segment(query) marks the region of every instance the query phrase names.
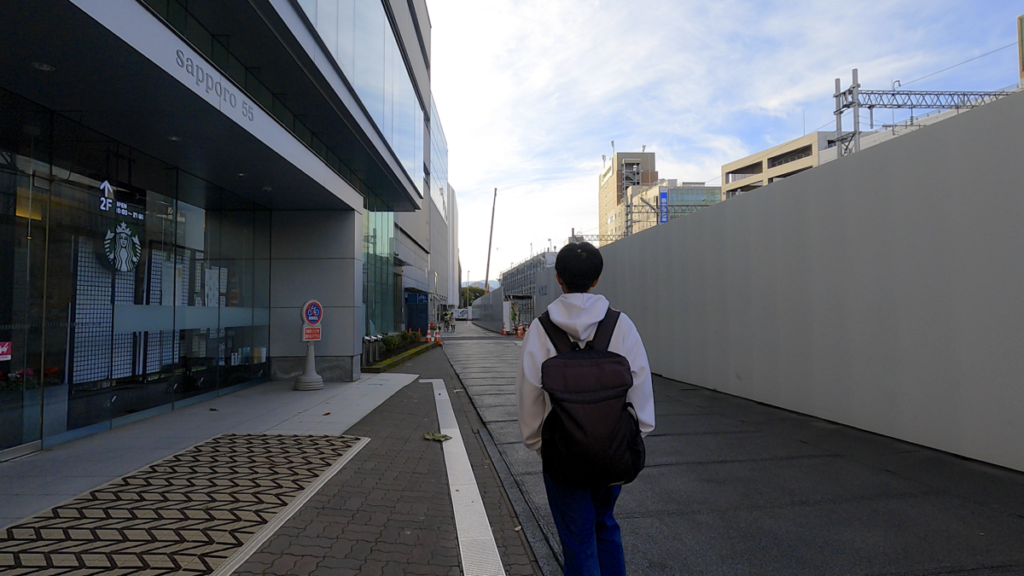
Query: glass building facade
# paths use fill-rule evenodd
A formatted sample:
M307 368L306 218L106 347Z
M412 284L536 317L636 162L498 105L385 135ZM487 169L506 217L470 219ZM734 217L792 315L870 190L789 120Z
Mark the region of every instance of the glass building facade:
M356 189L365 194L372 194L372 190L349 164L344 153L325 143L315 126L303 121L305 115L297 113L285 103L289 95L271 87L261 79L259 62L243 62L231 51L229 38L212 33L190 10L185 0L141 0L214 64L288 130ZM405 83L392 84L391 99L380 107L381 114L373 118L398 156L421 195L422 167L417 172L414 167L423 165L423 113L415 99L411 84L405 74ZM332 47L338 42L337 29L329 26L326 18L317 21L316 14L354 15L348 11L338 12L334 5L339 2L320 2L324 9L318 12L315 1L303 3L303 8L321 34L327 34L325 41ZM369 77L365 77L362 91L357 90L361 98L383 97L385 90ZM395 67L402 64L401 56L394 60L397 48L391 33L391 43L387 45L381 35L381 47L394 45L386 65L382 63L379 68L397 74ZM359 57L381 58L374 42L362 42ZM385 24L384 20L377 21L377 11L364 7L364 24L371 18L374 29ZM383 6L376 0L359 0L360 4L375 4L382 16ZM352 62L349 57L346 72L351 77ZM411 138L422 144L413 148ZM410 103L416 104L409 118ZM350 24L345 30L352 32Z
M371 117L417 188L421 187L424 162L424 110L418 98L393 30L381 0L299 0L300 4L328 50L352 86Z
M429 176L430 186L430 197L440 212L443 218L447 219L448 169L447 163L448 153L446 138L432 97L431 99L430 126L430 172Z
M350 82L363 105L421 194L425 180L424 138L426 126L424 110L415 92L411 75L402 56L395 33L380 0L299 0L300 5L343 74ZM395 272L395 215L371 192L364 192L367 198L366 209L363 215L363 292L364 336L396 331L402 322L402 277ZM444 215L444 198L447 188L446 146L442 132L438 138L445 153L439 154L433 142L437 137L432 129L430 195ZM431 101L431 117L435 123L437 116ZM444 165L435 165L435 158L445 158Z
M395 235L394 212L368 210L363 212L363 289L364 335L385 334L396 330L400 321L402 284L400 276L395 273Z
M270 212L232 193L85 127L0 88L0 271L0 403L0 450L48 439L57 443L179 405L222 394L267 377Z

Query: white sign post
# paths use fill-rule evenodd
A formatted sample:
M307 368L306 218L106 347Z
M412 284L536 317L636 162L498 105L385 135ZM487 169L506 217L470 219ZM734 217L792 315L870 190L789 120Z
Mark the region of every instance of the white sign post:
M315 362L314 342L321 340L321 329L320 324L323 318L323 307L317 300L310 300L302 307L303 339L307 346L307 352L304 372L295 380L294 390L318 390L324 388L323 379L316 371Z

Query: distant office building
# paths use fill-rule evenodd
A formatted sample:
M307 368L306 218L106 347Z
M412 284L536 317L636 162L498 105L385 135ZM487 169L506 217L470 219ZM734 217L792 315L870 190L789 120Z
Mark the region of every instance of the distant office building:
M819 165L819 153L829 147L829 137L835 136L834 132L815 132L723 165L721 171L722 192L720 197L724 200L767 185L775 181L786 178Z
M1018 41L1019 75L1023 84L1024 82L1024 14L1017 19L1018 37Z
M395 321L398 329L426 332L430 322L438 322L441 312L458 304L459 277L458 234L458 212L455 192L448 180L448 149L445 135L435 103L431 98L431 120L429 128L430 159L427 177L430 202L425 202L422 211L396 213L395 224L397 289L400 301ZM386 327L385 332L394 328Z
M717 203L721 201L721 187L709 186L702 182L679 182L673 179L659 181L654 186L638 187L630 187L627 192L632 210L630 216L632 220L631 233L634 234L660 224L664 224L698 210Z
M656 170L655 153L637 152L621 152L613 155L610 163L605 166L599 178L599 234L603 236L622 235L625 231L625 223L622 209L626 189L631 186L651 185L658 181L658 174Z

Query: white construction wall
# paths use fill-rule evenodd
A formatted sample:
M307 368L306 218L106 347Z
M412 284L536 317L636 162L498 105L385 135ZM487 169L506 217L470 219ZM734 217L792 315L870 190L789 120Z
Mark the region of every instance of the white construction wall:
M1024 147L1024 94L1017 94L698 212L604 247L605 273L596 289L635 321L645 341L654 373L1018 470L1024 470Z

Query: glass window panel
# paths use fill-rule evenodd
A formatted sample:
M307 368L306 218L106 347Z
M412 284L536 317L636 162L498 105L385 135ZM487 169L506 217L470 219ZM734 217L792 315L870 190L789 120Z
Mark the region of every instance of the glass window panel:
M394 106L396 86L395 87L396 59L399 64L402 60L390 26L385 26L384 75L383 95L384 99L383 124L378 124L384 136L394 150Z
M355 8L356 0L338 0L338 47L337 60L344 73L351 81L353 77L354 63L355 21Z
M425 128L423 111L417 99L414 109L415 119L414 152L415 154L413 180L416 185L421 198L423 197L423 190L425 175L425 163L424 154L426 143L424 138Z
M11 361L0 362L0 449L102 423L186 397L266 376L266 351L269 334L269 213L241 198L0 90L0 116L8 120L0 129L0 268L8 272L0 276L0 341L15 343ZM45 286L39 281L46 271L49 279Z
M226 46L219 39L214 39L212 43L212 50L211 59L221 70L226 72L230 64L231 55Z
M321 157L321 158L326 159L327 155L327 151L326 147L320 139L314 136L311 139L311 148L313 149L314 153Z
M337 0L318 0L315 21L317 30L329 53L336 58L338 51L338 4Z
M290 110L287 108L279 98L275 97L273 100L273 106L272 113L287 129L291 130L293 129L294 117Z
M146 4L147 4L156 12L162 17L166 18L168 9L168 0L146 0Z
M299 0L299 4L307 15L311 22L316 23L317 21L317 0Z
M412 86L407 77L403 66L402 73L397 84L399 96L396 101L397 119L395 125L394 147L406 171L415 183L415 159L414 144L415 122L414 112L415 98Z
M180 31L185 29L187 18L187 13L183 4L182 4L177 0L169 0L167 19L169 24L174 28Z
M357 2L355 8L354 83L357 94L378 127L383 127L384 88L385 30L387 23L381 3L372 0Z
M211 34L190 14L187 16L185 32L186 38L202 53L206 55L212 54L212 47L213 39Z
M303 142L310 144L312 135L309 129L299 120L295 118L293 130L296 136Z
M264 106L265 110L272 108L273 100L273 95L270 91L256 76L252 71L246 71L246 78L245 89L254 100Z
M227 66L224 71L234 82L240 86L244 87L246 79L246 70L244 66L234 55L230 55L228 59Z
M0 450L40 439L40 383L42 362L40 340L41 335L43 270L43 225L48 199L46 191L33 185L32 178L24 169L45 169L48 177L48 166L16 160L13 165L0 169L0 264L6 272L0 276L0 341L10 342L11 360L0 362ZM6 158L13 160L15 151L0 144L0 149ZM6 119L12 111L0 105ZM26 136L24 140L27 148L33 147ZM43 136L42 131L31 139ZM12 128L21 122L11 122ZM30 232L30 226L39 232ZM23 120L18 113L17 120Z

